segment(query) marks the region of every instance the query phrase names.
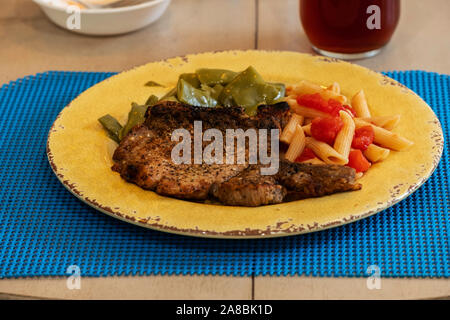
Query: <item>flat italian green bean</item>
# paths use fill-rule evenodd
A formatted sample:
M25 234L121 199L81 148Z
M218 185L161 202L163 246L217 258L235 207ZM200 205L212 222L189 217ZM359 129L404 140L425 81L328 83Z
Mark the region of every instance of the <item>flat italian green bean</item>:
M127 122L120 132L119 135L119 139L122 140L129 132L132 128L143 123L145 119L145 115L147 108L147 106L143 105L139 105L135 103L132 103L132 107L130 112L129 113Z
M281 101L285 96L286 88L284 83L267 83L274 86L278 89L278 93L277 95L272 102L272 103L276 103Z
M159 101L172 100L174 100L171 98L175 98L176 101L177 87L175 87L170 90L164 95L159 99Z
M214 107L217 105L217 101L211 97L209 92L194 87L189 83L183 79L179 79L178 86L177 94L178 100L182 102L193 106L206 107Z
M284 85L266 83L256 70L251 66L240 73L223 89L219 99L219 103L226 107L230 107L234 105L240 106L244 108L248 115L252 115L256 114L257 106L261 104L272 104L284 96Z
M122 126L120 124L115 118L108 114L104 116L98 119L98 120L106 131L108 135L110 138L118 143L120 143L119 135L121 130L122 130Z
M237 73L233 71L221 69L212 69L203 68L196 70L196 73L200 82L205 85L212 87L216 85L226 85L232 81L236 77Z
M172 89L157 101L176 101L196 106L213 107L220 105L225 107L242 106L249 115L256 115L257 107L262 104L273 104L281 101L285 94L285 86L281 83L267 83L261 76L252 66L239 73L230 70L202 68L197 69L195 73L184 73L180 75L176 87ZM147 100L146 105L154 105L156 99L152 97ZM157 84L155 81L152 85Z
M208 92L211 98L212 98L217 101L224 87L222 85L218 84L213 87L211 87L207 85L202 84L201 87L202 90Z
M158 86L160 87L164 87L163 85L158 83L159 82L152 81L148 81L145 85L145 86L152 87Z
M192 86L197 89L200 88L201 84L201 83L196 73L184 73L179 76L178 84L181 81L179 80L183 80L187 82Z
M147 106L152 106L158 103L159 99L156 95L151 95L147 100L145 104Z

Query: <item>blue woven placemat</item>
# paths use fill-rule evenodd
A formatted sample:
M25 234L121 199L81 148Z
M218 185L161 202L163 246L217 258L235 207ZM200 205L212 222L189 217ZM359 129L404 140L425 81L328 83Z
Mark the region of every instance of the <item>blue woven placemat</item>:
M82 276L173 274L280 275L343 276L366 276L368 266L377 265L384 277L450 277L449 262L449 153L446 145L439 167L427 183L404 201L374 216L340 227L310 234L276 239L252 240L226 240L204 239L173 235L145 229L119 221L96 211L75 198L60 184L47 163L45 147L48 130L61 109L80 93L101 80L110 77L114 73L46 72L14 81L1 87L0 92L0 278L32 276L64 276L69 266L78 265ZM442 123L446 142L449 141L450 89L450 76L419 71L385 73L414 90L430 104Z

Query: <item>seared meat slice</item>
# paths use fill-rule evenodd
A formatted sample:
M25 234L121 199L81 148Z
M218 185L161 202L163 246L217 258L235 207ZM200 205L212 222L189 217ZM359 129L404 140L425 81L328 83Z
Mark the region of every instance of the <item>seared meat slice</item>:
M188 130L193 138L194 132L194 121L202 121L202 131L212 128L220 130L225 138L226 129L281 129L281 122L289 111L289 106L285 103L281 103L271 106L261 106L256 117L250 117L244 113L242 108L208 108L194 107L174 102L163 102L148 109L147 111L145 123L132 129L128 135L122 140L113 157L115 163L111 169L120 173L125 180L132 182L145 189L152 190L160 194L185 199L192 199L201 200L207 198L212 184L221 183L237 175L248 166L247 158L244 164L220 164L193 164L173 164L170 153L177 142L171 141L172 132L176 129L182 128ZM210 142L203 142L203 148L210 143ZM226 153L224 149L224 157Z
M277 175L269 176L260 175L259 165L252 166L238 175L221 184L215 185L211 188L212 195L220 200L223 204L245 206L256 206L270 204L280 203L284 201L291 201L313 197L318 197L339 192L358 190L362 187L355 181L355 170L351 168L337 165L318 165L299 163L293 163L285 160L280 162L280 167Z
M122 140L113 157L115 163L112 168L126 180L132 182L145 189L153 190L159 194L183 199L202 200L207 199L210 194L226 205L255 206L272 204L312 197L317 197L334 193L361 189L360 185L355 182L355 172L352 168L333 165L318 165L295 163L280 160L278 173L270 176L261 174L262 164L248 165L248 142L243 150L235 149L235 153L244 152L246 156L243 164L224 164L195 164L192 158L190 164L176 164L172 162L171 151L178 142L171 141L173 130L181 128L186 129L194 137L194 121L202 121L202 132L212 128L220 130L225 138L227 129L280 129L287 120L290 108L285 102L270 106L259 106L257 116L250 117L244 113L242 108L206 108L194 107L174 102L163 102L148 109L144 124L136 127ZM203 142L204 149L210 142ZM194 154L192 145L191 154L193 159ZM224 158L227 150L223 150ZM268 150L270 145L268 140Z
M152 107L147 110L145 125L150 129L161 134L169 134L169 139L174 129L183 128L191 131L193 128L194 121L202 121L203 131L210 128L218 129L224 132L227 129L233 129L240 128L244 130L251 128L260 129L281 129L289 114L289 105L283 102L268 106L259 106L257 115L253 117L248 116L241 107L219 107L211 108L190 106L171 101L166 101Z
M211 186L215 183L228 180L229 178L234 176L246 167L243 165L220 165L216 164L210 165L191 165L183 164L181 165L173 166L167 175L163 176L159 181L155 190L158 194L176 197L182 199L187 199L202 200L207 199Z
M217 181L224 181L245 169L246 165L218 165L174 164L171 159L171 148L176 144L168 139L163 139L154 132L144 125L133 129L116 150L114 154L115 163L112 168L114 171L118 171L125 180L132 182L145 189L156 191L159 194L171 196L183 199L206 199L208 195L211 184Z
M259 165L252 165L238 175L220 184L214 184L211 188L211 194L223 203L228 205L247 206L257 206L278 203L282 202L284 197L286 194L286 189L282 186L278 184L275 175L261 175Z
M313 197L319 197L339 192L354 191L361 189L361 185L355 181L356 171L352 168L344 166L334 165L316 165L305 163L294 163L287 161L282 161L280 165L280 169L278 173L278 180L280 184L286 187L288 191L284 201L291 201Z

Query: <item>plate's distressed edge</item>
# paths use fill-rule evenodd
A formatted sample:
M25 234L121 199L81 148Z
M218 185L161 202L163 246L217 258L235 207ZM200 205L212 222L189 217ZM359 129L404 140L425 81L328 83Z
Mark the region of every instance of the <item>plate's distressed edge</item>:
M391 195L391 200L381 204L376 208L358 215L350 215L336 220L321 224L317 222L305 225L303 224L298 225L290 224L290 221L278 221L275 225L269 226L264 230L260 229L231 230L224 232L219 232L210 230L192 229L183 229L158 223L159 217L152 217L145 219L138 219L115 210L83 195L72 182L68 181L61 172L61 168L57 167L53 160L53 155L49 145L50 136L55 130L55 125L61 113L59 114L50 128L46 145L46 151L49 163L56 176L69 191L78 198L92 207L110 216L129 223L151 229L175 234L210 238L231 239L271 238L303 234L324 230L343 225L368 217L386 209L399 202L416 191L419 187L423 185L434 172L438 166L444 147L444 140L442 128L438 119L432 110L434 118L431 122L435 125L436 129L431 132L430 138L434 143L433 148L433 166L427 175L421 177L419 181L408 186L407 191L400 195L396 189L400 186L395 186L389 191ZM329 58L320 56L315 56L317 61L332 63L343 63L353 65L367 70L370 72L382 77L380 81L381 85L400 87L404 94L412 94L421 100L423 99L410 89L397 81L385 75L349 62ZM180 59L184 63L188 63L190 54L157 61L163 63L172 64L171 60ZM233 50L229 51L217 51L201 53L201 54L218 53L229 53L235 55L242 53L256 51L254 50ZM111 80L123 73L122 72L112 76L100 82L106 82ZM274 53L287 51L271 51L259 50L257 51ZM129 72L139 68L138 66L123 72ZM71 103L63 109L71 107ZM284 228L283 225L289 225ZM90 90L94 86L86 90Z

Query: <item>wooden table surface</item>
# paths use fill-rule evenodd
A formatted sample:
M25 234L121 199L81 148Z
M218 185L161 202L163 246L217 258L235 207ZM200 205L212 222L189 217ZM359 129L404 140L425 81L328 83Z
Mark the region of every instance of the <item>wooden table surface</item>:
M0 85L23 76L49 70L98 71L121 71L152 61L185 54L217 50L240 49L290 50L300 52L313 53L299 22L298 0L174 0L161 19L149 27L127 35L104 37L90 37L77 35L61 29L50 23L36 5L29 0L3 0L0 15ZM0 279L0 299L23 298L102 299L347 299L362 299L445 298L450 296L450 279L381 279L381 290L367 290L366 278L324 278L297 276L287 277L168 276L150 276L146 277L125 277L81 278L81 290L67 290L65 278ZM450 0L409 0L403 2L400 24L390 44L376 57L354 62L378 71L418 69L450 74L450 41L447 33L450 28L450 20L447 16L450 11Z

